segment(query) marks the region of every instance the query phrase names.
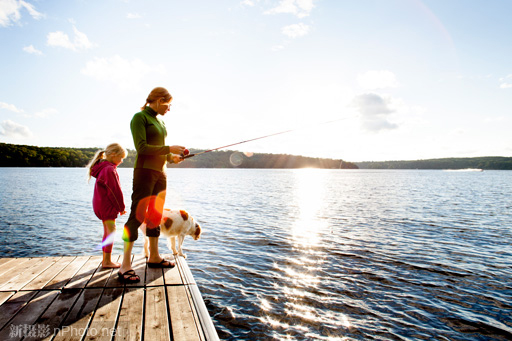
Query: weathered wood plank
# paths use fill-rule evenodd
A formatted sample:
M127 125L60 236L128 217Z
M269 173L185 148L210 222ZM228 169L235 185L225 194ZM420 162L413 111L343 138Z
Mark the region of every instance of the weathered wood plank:
M122 304L119 315L115 338L116 341L123 340L130 340L132 341L141 340L143 319L144 299L144 288L130 288L126 287L124 294Z
M41 331L38 325L35 324L36 320L51 303L59 293L58 291L39 291L37 295L24 306L22 310L17 313L12 320L8 322L6 326L0 331L0 340L20 340L24 337L37 336ZM30 293L29 291L24 293Z
M165 259L170 260L176 263L176 266L173 268L165 268L163 269L163 273L164 281L165 285L179 285L183 284L183 282L179 269L179 267L175 258L174 255L165 255Z
M37 319L35 323L38 327L43 327L40 329L46 331L45 335L38 335L33 337L25 338L24 341L41 340L49 340L53 337L54 333L59 327L71 309L81 293L81 289L73 289L71 290L65 290L59 294L42 315Z
M191 306L190 298L188 294L188 289L184 286L167 286L168 297L173 337L176 340L191 341L202 340L200 333L199 334L197 326L199 322L193 312Z
M110 278L113 272L113 269L105 269L100 266L99 266L97 270L86 285L87 288L103 288L107 282Z
M86 262L91 256L81 256L75 258L60 272L51 280L44 286L44 289L63 289L64 287L70 280Z
M80 295L62 325L62 328L57 332L53 341L69 340L71 341L79 339L84 335L87 326L94 313L99 300L101 297L103 289L97 288L93 288L89 289L82 289Z
M160 286L164 285L164 282L162 276L163 272L161 268L151 268L147 267L146 270L145 286Z
M195 284L187 285L189 291L192 299L192 307L197 314L200 324L200 328L204 334L205 339L210 341L219 340L218 335L214 326L203 299L198 287L195 283L195 279L194 279L186 261L180 257L176 260L184 277L185 277L187 282L192 282Z
M1 309L1 305L5 302L12 296L17 292L13 291L9 291L11 292L5 291L7 292L0 292L0 311L4 312ZM1 329L1 325L0 327Z
M65 286L64 289L84 288L97 270L99 268L101 268L101 256L91 256L87 261L73 277Z
M5 257L7 258L0 258L0 268L6 263L7 263L16 259L17 258L11 257L13 258L9 258Z
M167 312L167 308L164 287L148 287L146 291L146 306L145 313L144 336L144 340L163 340L168 341L170 336L169 331L169 326Z
M218 336L212 321L208 314L207 310L201 295L199 303L194 301L197 297L194 298L191 288L197 287L195 285L191 285L186 287L186 292L188 299L194 318L198 332L200 336L201 340L207 340L212 341L219 340ZM205 322L201 320L200 311L207 314L207 317L203 315L202 317L203 319L207 318L209 320ZM214 334L214 337L210 338L205 337L209 334ZM195 308L199 305L202 305L202 309ZM210 329L211 330L207 330L205 334L205 329Z
M115 324L119 310L120 304L124 289L122 288L106 288L104 291L100 300L92 321L87 331L87 334L84 340L111 340L114 333Z
M19 290L35 278L42 272L55 263L60 257L57 258L53 257L46 258L31 258L31 265L25 269L17 275L11 278L10 280L0 287L0 290L5 291L15 290ZM11 270L15 272L15 269Z
M100 265L90 280L87 284L87 288L94 287L105 287L110 278L115 275L117 278L117 273L118 269L106 269L104 268ZM120 257L121 256L112 256L112 258L113 262L117 262Z
M21 310L37 293L37 290L32 292L19 292L13 295L6 301L0 306L0 311L2 312L0 315L0 329L4 328L7 322Z
M24 267L30 266L30 258L9 258L9 261L4 263L0 266L0 286L8 280L8 278L6 279L4 275L7 274L12 273L13 269L16 273L23 271Z
M58 274L67 266L68 266L75 257L62 257L38 276L24 286L21 290L40 290L52 280Z
M186 285L189 284L196 284L196 282L186 262L186 260L182 257L176 257L176 263L178 268L180 272L180 275L182 279L182 283Z
M17 280L18 277L28 269L32 268L36 264L39 262L42 262L42 259L35 258L35 259L30 258L26 259L17 259L13 262L6 263L7 266L4 272L0 277L0 291L10 291L7 289L3 290L2 288L7 286L13 282Z

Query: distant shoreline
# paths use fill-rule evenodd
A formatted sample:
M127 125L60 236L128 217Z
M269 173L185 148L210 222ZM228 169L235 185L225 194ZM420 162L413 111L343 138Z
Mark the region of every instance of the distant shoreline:
M445 158L403 161L382 161L354 162L360 169L415 169L448 170L474 169L489 170L512 170L512 157L487 156L487 157L454 158Z
M168 164L168 168L250 168L273 169L318 168L325 169L358 169L356 164L339 159L317 158L293 155L256 153L246 155L240 151L214 151L190 158L177 165ZM85 167L100 148L75 148L41 147L0 143L0 167ZM128 149L128 155L120 166L122 168L130 168L134 166L136 152ZM202 151L191 148L190 153L196 153Z
M445 158L395 161L374 161L352 162L341 159L317 158L294 155L282 154L255 153L250 156L238 151L226 150L228 151L215 151L188 159L178 165L169 165L169 168L249 168L272 169L316 168L327 169L397 169L450 170L470 169L493 170L512 170L512 157L489 156L485 157L453 158ZM34 146L0 143L0 167L85 167L99 148L38 147ZM120 168L133 168L136 154L134 150L129 150L129 154ZM201 151L192 147L191 152L196 153Z

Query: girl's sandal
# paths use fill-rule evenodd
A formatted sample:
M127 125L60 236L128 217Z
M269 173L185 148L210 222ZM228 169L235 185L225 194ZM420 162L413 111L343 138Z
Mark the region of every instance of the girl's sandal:
M126 284L135 283L141 282L140 281L140 277L137 275L136 274L134 270L132 269L133 270L129 270L124 273L118 272L119 281Z

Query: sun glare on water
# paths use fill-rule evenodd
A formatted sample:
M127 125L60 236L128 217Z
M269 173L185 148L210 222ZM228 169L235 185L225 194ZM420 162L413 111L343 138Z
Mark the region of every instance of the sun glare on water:
M345 329L352 327L348 317L341 313L337 312L326 311L312 304L310 300L311 295L320 295L324 272L323 267L326 260L322 249L323 237L329 226L329 221L321 217L326 204L325 199L328 186L328 174L325 170L313 169L298 169L293 171L293 192L289 203L292 213L289 224L290 238L294 251L293 255L275 261L273 265L275 270L275 279L274 288L283 294L271 297L261 297L262 322L267 324L277 331L285 332L285 336L278 332L275 339L283 340L294 339L293 333L300 331L312 339L331 340L345 340L337 336L321 335L313 331L312 326L327 324Z
M309 168L303 169L299 169L294 172L295 182L294 204L297 208L298 212L295 220L291 227L291 232L294 242L304 247L317 245L320 241L319 234L327 228L327 221L317 218L324 204L324 196L326 184L325 172L321 170Z

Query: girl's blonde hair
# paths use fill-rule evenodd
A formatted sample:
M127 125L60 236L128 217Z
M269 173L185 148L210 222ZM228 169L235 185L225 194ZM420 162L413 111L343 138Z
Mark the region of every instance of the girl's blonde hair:
M119 144L117 143L112 143L107 146L104 150L101 150L97 151L92 159L88 164L86 167L87 168L88 180L89 181L91 177L91 171L92 167L96 165L97 163L106 158L107 155L118 155L123 157L124 159L127 155L127 150Z
M151 91L146 100L145 104L141 108L141 110L144 110L148 104L152 103L162 98L163 98L165 102L169 102L172 98L171 94L164 88L162 87L156 87Z

